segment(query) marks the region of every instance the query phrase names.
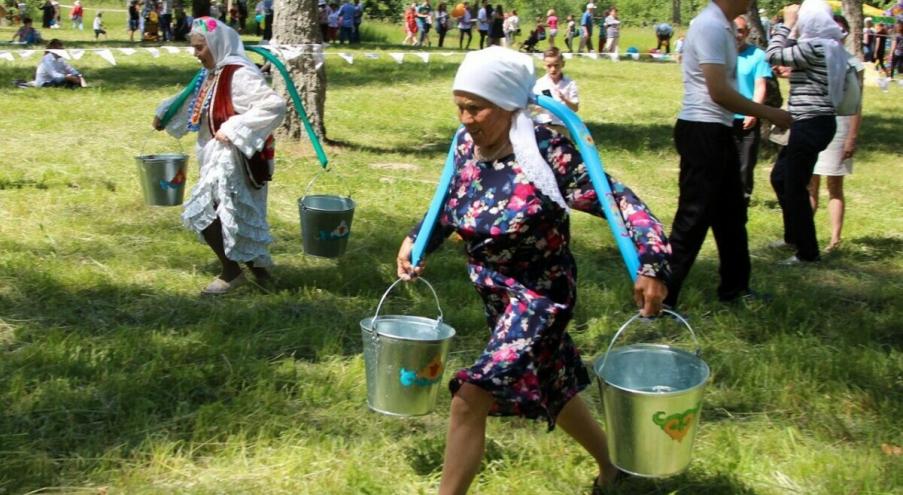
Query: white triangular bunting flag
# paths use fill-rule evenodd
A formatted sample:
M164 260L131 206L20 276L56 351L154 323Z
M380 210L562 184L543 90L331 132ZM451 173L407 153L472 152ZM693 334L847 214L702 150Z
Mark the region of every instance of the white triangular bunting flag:
M15 60L13 55L9 52L5 51L1 52L0 53L0 59L5 59L9 61L13 61Z
M390 53L391 58L395 60L398 64L402 64L403 62L403 58L404 54L402 53Z
M184 49L185 53L188 53L189 55L193 55L195 54L194 49L193 47L185 47Z
M83 56L85 52L85 50L81 49L70 49L69 52L73 59L76 60L80 60Z
M36 52L33 50L23 50L19 52L21 58L24 59L28 58Z
M304 52L303 48L294 47L290 47L285 49L282 53L283 59L286 61L294 60L303 54Z
M119 48L118 50L122 53L128 56L130 56L136 53L136 50L131 48Z
M71 58L67 51L62 49L48 49L48 51L63 58L64 59L68 60Z
M341 52L337 54L343 59L350 64L353 64L353 57L347 53Z
M107 49L96 50L97 55L104 59L112 65L116 65L116 61L111 51Z
M609 58L614 62L618 62L619 60L619 54L615 52L609 54Z
M371 59L379 59L379 55L375 53L366 53L365 56L366 58Z
M589 52L588 55L590 59L597 60L598 58L598 53L594 52Z
M160 56L160 52L159 49L152 47L148 47L144 49L151 54L154 58L158 58Z
M573 53L567 52L566 52L562 54L566 60L569 60L573 58Z
M429 53L425 52L422 52L417 54L423 61L424 63L428 63L429 61Z
M630 53L631 58L634 60L639 60L639 53Z
M169 46L165 46L163 47L168 53L173 54L177 54L181 51L179 47Z

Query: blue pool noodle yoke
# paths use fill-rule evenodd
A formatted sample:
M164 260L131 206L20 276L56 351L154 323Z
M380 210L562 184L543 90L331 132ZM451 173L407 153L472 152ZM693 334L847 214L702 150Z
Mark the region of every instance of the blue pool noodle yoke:
M636 248L628 232L619 208L614 198L610 183L606 177L601 159L588 129L576 114L563 104L547 96L537 95L537 105L547 110L564 123L581 155L594 188L631 279L635 281L640 264ZM427 244L446 198L445 197L455 171L454 155L457 131L451 145L440 180L427 213L422 223L412 250L411 261L413 266L418 266L422 260Z

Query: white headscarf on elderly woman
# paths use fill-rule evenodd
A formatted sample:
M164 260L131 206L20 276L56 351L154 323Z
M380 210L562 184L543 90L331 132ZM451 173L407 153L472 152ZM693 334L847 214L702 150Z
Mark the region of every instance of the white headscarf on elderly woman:
M225 24L212 17L201 17L194 20L189 35L203 37L214 59L217 71L226 65L241 65L259 72L259 68L246 57L240 36L236 31Z
M820 41L824 47L828 76L829 95L835 107L839 105L843 98L845 76L848 62L848 56L842 45L844 33L834 20L831 7L823 0L805 0L800 7L796 28L799 34L798 41Z
M559 189L553 171L540 153L535 139L534 124L526 108L533 98L532 89L535 83L534 66L530 56L505 48L493 46L483 50L469 52L457 71L453 85L453 90L467 92L485 99L505 110L514 112L509 133L509 137L517 162L529 179L539 190L566 210L568 209Z

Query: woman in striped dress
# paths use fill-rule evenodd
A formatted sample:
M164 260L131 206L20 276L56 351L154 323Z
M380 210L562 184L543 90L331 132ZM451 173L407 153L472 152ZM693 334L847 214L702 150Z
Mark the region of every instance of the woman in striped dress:
M819 253L812 210L807 189L819 154L831 141L836 130L835 109L842 99L847 59L842 43L843 33L834 21L831 9L824 0L805 0L801 6L793 5L784 8L784 25L777 28L768 46L767 59L773 65L791 67L789 107L793 120L788 144L780 153L771 174L771 182L782 209L784 228L784 242L796 247L796 254L782 263L789 264L819 261ZM794 25L799 36L796 41L787 38Z

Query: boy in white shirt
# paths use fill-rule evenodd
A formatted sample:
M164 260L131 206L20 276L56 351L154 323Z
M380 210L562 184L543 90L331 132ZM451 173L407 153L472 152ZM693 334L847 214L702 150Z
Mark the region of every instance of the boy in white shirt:
M546 70L546 74L537 80L533 89L534 94L544 94L562 103L575 112L579 110L579 101L578 90L576 82L564 75L563 70L565 62L560 50L555 46L546 50L543 54L543 64ZM545 124L566 135L568 135L561 120L544 110L541 110L534 115L533 119L536 123Z

